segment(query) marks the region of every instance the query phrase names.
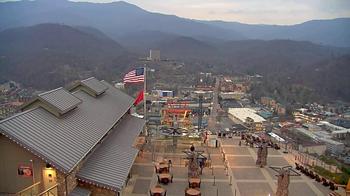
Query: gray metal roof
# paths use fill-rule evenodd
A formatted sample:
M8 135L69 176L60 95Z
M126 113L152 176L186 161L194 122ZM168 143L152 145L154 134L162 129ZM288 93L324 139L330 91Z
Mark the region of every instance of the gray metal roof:
M100 81L93 77L89 78L85 80L82 80L81 83L91 90L97 95L99 95L105 92L108 88L107 86L103 84L104 83Z
M57 89L39 94L38 97L39 99L54 108L60 114L64 114L77 106L83 102L78 98L66 90L61 87Z
M126 112L131 106L133 102L133 98L115 88L106 82L102 82L109 88L104 95L98 98L91 96L85 92L80 90L73 93L76 97L83 101L76 109L69 112L59 118L42 108L38 107L18 114L0 122L0 133L23 146L27 149L55 167L64 172L68 172L72 170L103 137Z
M72 191L72 192L69 193L68 196L89 196L91 195L91 191L87 189L80 187L76 186Z
M79 172L76 175L79 179L98 184L103 187L105 186L115 190L121 190L126 180L135 158L138 152L138 150L132 147L136 137L140 134L145 123L143 119L127 115L121 121L109 134L107 138L102 143L83 165Z

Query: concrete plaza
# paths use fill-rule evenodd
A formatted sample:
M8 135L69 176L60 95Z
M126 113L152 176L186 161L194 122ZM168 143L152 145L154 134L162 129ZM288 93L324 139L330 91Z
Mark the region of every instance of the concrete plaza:
M212 148L204 146L199 142L195 143L196 149L200 149L204 151L205 156L210 156L212 163L212 168L205 167L200 179L202 181L200 190L202 196L262 196L275 195L277 184L276 174L269 166L283 166L290 165L294 166L294 161L290 155L283 154L280 150L269 149L268 164L266 168L260 168L255 165L256 158L256 149L244 145L238 146L240 138L236 137L232 138L221 139L221 148ZM168 196L176 196L185 195L183 191L188 187L187 168L184 160L185 154L181 152L186 144L178 149L171 149L166 142L158 142L153 153L149 150L144 151L142 156L137 157L132 170L132 177L128 183L123 195L137 196L141 196L149 195L149 190L157 184L157 175L154 170L154 160L159 160L163 158L171 159L173 163L170 171L174 176L173 183L161 186L166 189ZM294 196L298 196L302 195L309 196L318 196L327 195L330 190L306 176L292 176L289 188L289 195ZM226 163L224 162L223 153L226 157Z

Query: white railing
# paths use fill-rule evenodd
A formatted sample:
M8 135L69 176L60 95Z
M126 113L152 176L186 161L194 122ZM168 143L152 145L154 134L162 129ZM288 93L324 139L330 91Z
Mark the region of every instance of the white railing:
M17 193L16 194L16 195L21 196L31 196L38 195L39 191L39 186L41 182L38 182L24 189Z
M55 185L44 191L38 194L38 196L56 196L57 194L57 188L58 184Z
M40 187L41 182L38 182L24 189L17 193L15 194L18 196L56 196L57 194L57 188L58 184L55 185L44 191L40 192L38 192L42 190L42 187Z

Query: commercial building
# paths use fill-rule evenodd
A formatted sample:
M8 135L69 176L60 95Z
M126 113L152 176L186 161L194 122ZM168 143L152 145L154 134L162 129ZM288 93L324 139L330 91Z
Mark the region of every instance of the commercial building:
M252 131L260 131L264 130L265 126L264 124L266 121L263 117L259 116L255 110L248 108L229 108L228 111L229 117L240 121L240 122L244 124Z
M154 61L160 61L161 59L160 54L160 50L157 50L151 49L150 52L149 60Z
M239 78L233 77L223 77L220 82L220 91L223 92L241 92L245 93L250 90L249 89L250 83L245 79L240 80Z
M237 91L235 92L221 92L219 95L222 101L223 100L230 100L234 99L235 100L239 100L245 97L246 94L242 92L237 92Z
M138 151L134 144L144 125L144 120L130 115L130 109L133 103L133 98L125 94L108 83L94 78L90 78L77 83L68 90L61 88L55 89L38 95L36 99L28 103L21 109L24 111L0 122L0 192L6 194L16 194L25 189L35 195L42 193L50 195L72 195L82 193L96 195L117 195L124 187L128 178L130 170L137 155Z
M279 115L285 115L286 113L286 107L279 103L277 103L277 101L269 97L261 97L261 104L262 104L271 108Z
M314 140L317 140L318 136L314 134L310 131L309 131L304 128L295 128L295 130Z
M332 132L334 131L338 131L346 129L346 128L332 124L332 123L325 121L320 121L319 124L325 127L325 129Z
M256 115L256 111L250 108L229 108L228 111L229 114L233 117L241 121L241 122L245 122L247 118L251 118L254 122L265 122L266 120L262 117L257 114Z
M339 154L343 152L345 148L345 147L344 143L339 142L332 139L330 137L326 132L318 131L319 132L314 132L307 130L303 128L295 128L295 130L307 136L313 140L321 142L325 144L326 146L327 151L328 151L334 154Z
M301 111L300 109L298 110L294 112L293 111L293 115L294 117L296 122L301 123L314 123L319 121L322 119L319 116L319 115L312 113L304 113L302 109Z
M333 154L339 154L343 152L345 148L345 145L342 143L331 139L325 138L320 137L319 140L320 140L326 144L327 148L327 150Z
M160 98L167 97L174 97L174 92L169 90L152 90L152 95L156 96Z
M335 125L326 121L320 121L320 125L324 127L326 130L330 132L333 137L336 138L343 140L348 140L346 139L350 138L350 129L345 128L340 126Z
M202 96L204 101L209 101L210 99L210 102L213 98L213 91L209 90L197 90L190 92L190 97L193 99L198 99L199 97L200 94Z
M327 149L327 146L323 143L314 143L312 144L299 144L299 149L297 149L301 152L308 153L312 154L323 155Z

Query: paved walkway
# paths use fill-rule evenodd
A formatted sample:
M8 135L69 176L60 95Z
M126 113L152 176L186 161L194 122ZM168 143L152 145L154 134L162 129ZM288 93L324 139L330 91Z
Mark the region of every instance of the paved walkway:
M268 149L269 152L268 157L268 167L262 168L256 167L255 162L257 158L257 149L248 147L244 145L238 147L239 138L230 139L223 139L222 142L223 143L222 148L228 160L230 170L231 170L234 177L234 186L238 188L238 195L244 196L255 195L260 196L275 195L277 184L277 179L276 174L269 166L279 166L294 165L294 162L290 158L286 159L286 155L275 149ZM306 196L321 195L326 195L331 191L327 189L320 189L316 187L313 180L303 175L299 176L291 177L291 181L289 189L289 195L293 196L308 195Z
M256 149L245 146L238 147L239 137L229 139L225 139L221 140L222 148L206 148L199 145L195 147L204 149L207 156L209 152L212 162L212 167L203 169L201 188L202 196L262 196L275 195L277 183L276 173L271 169L268 166L285 166L294 164L293 158L278 151L273 149L269 149L268 164L265 168L259 168L255 166L256 156ZM187 168L185 167L183 159L184 155L180 150L176 150L175 153L166 152L166 148L161 149L160 145L155 153L145 152L142 157L137 157L132 170L132 177L122 195L139 196L149 195L149 189L157 184L157 176L154 171L154 166L152 160L152 156L156 159L162 157L172 159L174 164L170 171L174 176L173 183L166 185L162 185L167 191L167 196L177 196L184 195L185 188L188 187L187 174ZM289 188L289 196L321 196L326 195L331 191L323 186L306 176L292 176ZM224 163L223 154L225 154L227 161Z

